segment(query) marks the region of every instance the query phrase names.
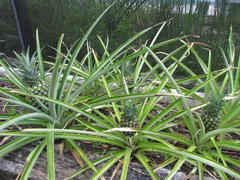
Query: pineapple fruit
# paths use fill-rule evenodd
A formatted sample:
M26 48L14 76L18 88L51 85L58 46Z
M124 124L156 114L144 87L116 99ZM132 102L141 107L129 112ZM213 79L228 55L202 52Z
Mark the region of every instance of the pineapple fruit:
M220 121L220 117L222 108L224 104L224 102L223 97L224 97L222 93L218 92L219 93L213 93L213 92L209 94L209 103L208 105L204 107L203 112L202 120L205 128L205 132L209 132L214 130L217 129Z
M123 108L123 112L120 124L120 127L137 128L138 128L137 111L137 109L136 104L131 103L127 103ZM125 134L130 136L134 134L136 132L126 132Z
M35 53L31 58L29 54L29 49L24 53L19 54L15 53L15 54L19 61L17 64L15 64L17 68L17 73L23 81L27 86L28 89L31 94L42 96L48 96L49 89L49 85L46 81L40 80L38 66L37 62L37 58L35 55ZM32 97L30 97L30 99L35 107L39 107L36 99ZM48 101L43 100L39 100L46 106L48 106Z
M132 75L133 71L133 64L129 61L127 61L124 65L124 75L126 83L130 85L131 84L132 84L134 80L133 79Z

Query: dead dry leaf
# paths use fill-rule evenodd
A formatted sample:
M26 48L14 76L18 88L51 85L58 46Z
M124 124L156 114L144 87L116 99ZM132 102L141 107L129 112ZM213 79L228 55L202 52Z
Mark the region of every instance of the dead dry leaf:
M122 164L122 160L120 160L113 172L111 177L110 180L113 180L114 178L117 174L121 168L123 163Z
M64 147L64 143L63 142L59 144L59 155L62 160L64 159L64 154L63 153Z
M12 136L7 136L5 137L4 137L0 143L0 146L10 139L11 137Z

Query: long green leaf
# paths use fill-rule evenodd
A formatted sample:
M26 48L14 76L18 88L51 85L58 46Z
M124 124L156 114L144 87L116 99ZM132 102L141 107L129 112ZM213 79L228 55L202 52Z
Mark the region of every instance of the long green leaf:
M167 175L166 180L171 180L175 174L180 168L185 161L186 161L187 157L184 156L180 158L172 169L168 176ZM192 152L196 149L196 146L195 145L191 145L187 150L187 151Z
M218 147L225 148L234 149L232 150L240 151L240 141L238 140L217 140L219 141L215 141L215 142ZM215 146L210 142L206 143L203 145L203 147L208 148L212 148Z
M168 159L162 163L156 168L154 169L154 173L155 172L165 167L166 166L167 166L177 160L176 159L175 157L172 157Z
M37 49L38 61L39 66L40 78L41 80L45 80L45 76L43 63L42 52L40 44L39 35L38 28L36 31L36 45Z
M40 154L46 145L46 139L44 139L29 155L26 160L26 165L22 173L20 180L28 180L30 174Z
M49 97L53 99L56 99L57 95L57 93L59 82L59 78L60 74L59 73L60 65L62 57L61 52L61 47L64 36L63 34L62 34L59 40L57 48L56 60L52 74L50 86ZM56 119L57 115L56 108L56 104L51 102L49 104L50 114L52 117Z
M2 157L7 154L17 149L21 148L21 147L37 140L41 138L37 137L20 137L18 138L17 138L5 144L0 147L0 157Z
M144 143L139 143L139 147L144 147L149 148L149 145L151 145L149 150L151 150L158 149L163 151L172 153L173 152L176 154L183 156L185 156L192 159L196 161L202 162L202 163L210 166L216 169L224 172L228 174L233 177L238 178L236 179L240 178L240 174L234 170L230 168L226 167L223 165L215 161L211 160L208 159L203 156L193 153L181 150L177 150L166 147L163 146L158 143L146 143L142 142Z
M211 137L214 136L218 135L222 133L234 132L238 132L239 134L240 130L240 129L236 128L225 128L223 129L217 129L209 132L204 135L205 136L200 137L199 142L200 144L204 144L206 141L210 140Z
M153 170L149 164L146 160L146 158L141 152L137 152L135 155L142 164L146 169L152 178L154 180L158 180L158 177Z
M64 72L64 73L60 86L59 90L61 93L63 88L64 89L66 81L71 69L73 64L77 57L80 51L88 37L94 28L98 23L100 20L113 5L114 3L111 5L99 16L88 30L81 40L80 41L77 46L73 53L73 55L71 57L70 62L69 60L68 65ZM74 93L76 94L72 96L72 99L74 99L80 94L78 93Z
M88 158L82 149L77 145L75 141L71 139L67 139L66 141L70 144L71 144L74 149L81 157L81 159L82 157L84 161L93 171L97 172L97 169L93 164Z
M121 142L126 142L125 140L121 138L114 135L114 134L98 132L85 131L83 130L84 131L79 130L63 129L44 129L37 128L33 129L26 129L22 131L25 132L42 132L49 133L47 132L63 133L70 133L83 134L88 135L99 136L107 138L109 138L117 140Z
M0 101L1 100L4 102L6 102L21 106L26 108L30 110L37 111L38 111L38 109L31 105L25 102L20 100L16 100L8 98L4 98L0 97Z
M153 105L154 106L156 102L156 97L152 97L154 98L151 98L144 109L144 110L139 119L141 125L144 121L144 120L148 115L152 109ZM180 47L175 50L166 56L162 61L162 62L166 62L168 60L175 54L176 54L184 48L187 46L185 45L184 45ZM167 83L169 79L168 77L163 78L165 79L161 79L161 82L157 88L155 92L158 93L162 91L164 87ZM175 65L172 69L171 67L170 74L172 75L175 70L176 70L177 66ZM180 62L184 56L184 54L186 54L189 50L188 48L183 54L180 59L181 59Z
M198 177L199 180L204 180L204 174L203 167L203 163L202 162L198 162L198 175L199 179Z
M85 109L74 106L68 104L58 100L54 100L43 96L34 95L30 94L32 95L29 94L29 96L35 97L41 99L43 99L47 101L52 102L56 104L58 104L66 108L70 109L87 117L99 123L100 125L101 123L104 127L111 128L112 126L108 123L102 120L102 119L95 115L84 110L89 107L86 107L85 105ZM45 118L52 121L53 122L57 124L59 124L59 122L51 117L47 115L45 115ZM21 94L25 94L25 95L28 93L21 92Z
M125 180L127 179L127 175L128 169L130 162L131 158L132 150L131 148L126 148L125 152L125 156L124 157L122 171L120 180L121 178L121 180Z
M231 120L234 116L239 114L240 110L240 102L238 102L237 105L236 104L233 108L232 106L231 108L225 116L223 116L220 122L219 126L224 128L224 125Z
M149 46L153 46L157 39L160 33L161 33L167 22L166 20L160 27L156 34L155 35ZM136 80L139 76L141 71L141 70L144 64L144 61L141 61L139 65L138 64L137 68L135 68L134 76ZM149 53L150 52L146 52L143 57L145 59L148 57Z
M239 168L240 168L240 161L234 158L230 157L227 155L223 155L223 157L225 160L226 161L231 164ZM210 151L209 153L214 156L214 157L219 158L219 154L218 153L214 151Z
M106 77L104 75L100 76L102 77L102 80L104 84L106 90L109 97L112 97L113 95L110 88L109 89L109 85L108 85ZM119 122L121 121L120 112L118 108L116 103L114 102L113 101L112 105L117 118ZM98 67L100 64L96 54L94 53L96 52L93 52L94 58L97 65Z
M239 54L237 69L235 76L235 80L234 84L235 90L236 92L239 88L240 74L240 56Z
M41 133L35 132L37 133L33 132L35 133L24 132L19 130L6 130L4 131L0 131L0 136L2 137L7 136L22 137L30 137L28 138L32 137L36 137L43 138L45 137L45 133Z
M113 156L111 160L110 160L99 169L91 179L92 180L98 180L103 174L105 172L111 167L124 156L125 152L126 151L121 151L123 152L120 152Z
M197 128L195 123L194 118L190 109L190 107L188 103L186 98L184 97L180 97L184 106L184 107L187 111L189 118L189 122L187 121L185 121L186 125L187 125L190 132L192 136L193 137L194 137L197 131ZM169 72L165 66L162 62L150 49L146 47L147 49L156 61L161 68L166 74L171 82L172 82L175 87L176 91L181 95L183 95L183 94L181 90L174 79Z
M51 180L55 180L55 161L54 163L55 158L53 157L55 157L54 150L54 132L48 132L46 133L47 145L47 154L48 170L48 179ZM49 123L48 122L48 127L50 130L54 128L54 125L53 125Z
M98 133L95 133L95 136L87 133L83 134L76 134L68 132L64 133L59 133L55 132L55 138L70 139L81 140L85 141L89 141L105 143L118 146L121 147L126 147L126 144L121 142L116 136L112 135L112 139L108 138L105 137L108 135L98 135ZM48 131L49 132L53 130L43 130L44 133L39 133L37 129L36 130L35 132L31 132L35 130L32 130L28 131L28 129L22 131L26 131L27 132L15 131L0 131L0 136L15 136L26 137L45 138L46 136L46 131ZM87 134L89 135L86 135Z
M221 159L223 163L226 167L228 167L224 159L221 151L216 143L215 138L216 137L212 137L210 138L214 145L219 155L219 156Z
M104 156L97 159L98 160L93 160L92 162L94 166L95 166L108 160L112 158L113 154L115 156L115 153L112 153L112 154L108 154ZM87 165L78 170L74 172L70 175L69 176L70 179L73 178L89 169L91 168Z
M13 124L18 122L19 121L24 120L30 118L36 118L45 119L49 121L50 122L54 123L54 119L53 119L48 115L44 113L40 113L40 112L38 113L29 113L18 115L0 124L0 131L6 128L11 125L13 125Z
M208 151L204 150L201 152L204 156L204 157L210 160L215 161L215 160L212 155L212 153L211 155ZM228 180L228 178L226 174L222 171L217 169L215 169L221 179L226 180Z
M145 137L145 135L148 135L149 138L151 138L151 136L156 136L167 139L175 140L179 142L181 142L187 145L190 145L191 144L191 140L190 139L183 136L183 135L172 133L164 132L160 132L144 131L138 131L143 133L143 137ZM140 135L141 137L141 134Z
M22 90L25 90L26 88L19 77L18 77L14 71L15 70L10 69L6 63L0 58L0 64L4 69L6 71L5 75L6 74L10 80L11 81L16 85Z

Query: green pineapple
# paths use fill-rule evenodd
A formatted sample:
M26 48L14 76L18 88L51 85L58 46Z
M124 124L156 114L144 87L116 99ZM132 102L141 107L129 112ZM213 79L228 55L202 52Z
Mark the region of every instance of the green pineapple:
M18 64L15 64L17 68L17 73L23 81L27 86L31 94L42 96L48 96L49 89L49 85L46 81L40 80L38 67L37 60L35 53L31 58L29 54L29 48L25 54L23 53L19 54L15 53L15 54L19 61ZM36 99L31 97L30 98L34 106L38 107L38 104ZM39 100L46 106L48 106L48 101L43 100Z
M127 61L124 65L124 76L127 84L129 84L129 85L133 83L134 81L132 76L133 72L133 64L129 61Z
M215 93L211 92L209 96L209 103L208 105L204 107L203 112L202 120L205 127L205 131L208 132L212 131L218 128L218 127L220 120L221 111L224 104L224 100L223 99L224 95L223 94L218 92L219 93Z
M138 127L137 112L137 108L135 104L129 103L128 103L124 106L123 110L122 119L121 117L120 127L139 128ZM132 135L135 133L133 132L127 132L124 134L128 135Z

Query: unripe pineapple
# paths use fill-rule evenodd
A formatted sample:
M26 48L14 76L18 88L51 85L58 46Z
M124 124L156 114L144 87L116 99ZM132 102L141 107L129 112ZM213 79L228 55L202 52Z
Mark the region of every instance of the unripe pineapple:
M132 77L133 71L133 64L129 61L127 61L124 65L124 75L126 83L130 85L131 84L132 84L134 80L133 79L133 75Z
M29 92L35 95L44 96L48 96L49 89L49 85L46 81L40 80L39 75L37 60L35 53L31 58L29 54L29 48L25 54L23 53L19 54L15 53L19 61L18 64L16 64L18 70L17 72L20 77L23 81L28 87ZM38 107L37 99L30 97L30 99L35 107ZM39 100L46 106L48 106L48 102L44 100Z
M29 90L31 94L33 94L41 96L48 96L49 88L49 84L45 81L39 81L36 85L29 87ZM31 97L30 99L33 103L33 105L37 107L38 106L37 103L36 99L35 99ZM48 101L42 100L40 100L44 105L48 107Z
M120 127L137 128L138 128L137 111L138 111L136 105L131 103L127 103L124 107L123 110L122 119L121 117ZM126 132L125 134L130 136L134 134L134 132Z
M210 93L209 98L209 103L208 105L204 107L203 112L202 120L205 127L205 132L209 132L214 130L217 129L220 121L220 117L222 108L224 104L224 100L223 99L224 95L218 92L219 93Z

